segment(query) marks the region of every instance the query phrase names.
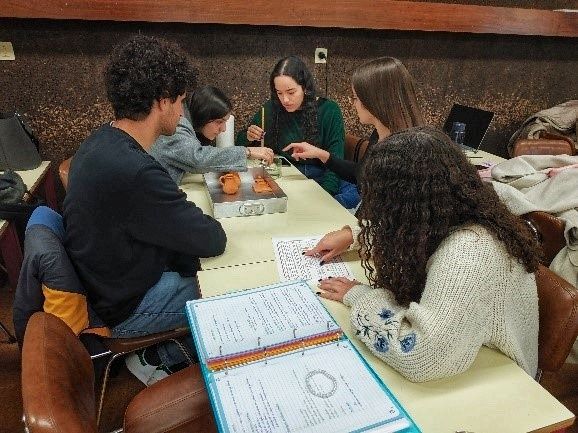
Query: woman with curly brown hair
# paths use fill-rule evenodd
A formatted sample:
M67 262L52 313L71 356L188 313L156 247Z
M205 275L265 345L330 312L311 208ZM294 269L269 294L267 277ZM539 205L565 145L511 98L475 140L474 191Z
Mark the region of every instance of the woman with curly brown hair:
M538 267L539 249L529 230L500 202L491 185L483 183L460 149L442 132L430 127L416 127L393 135L373 147L363 167L361 178L362 203L359 214L361 230L359 237L362 261L370 286L343 278L322 280L320 296L342 302L351 308L351 320L358 336L375 354L411 381L427 381L457 374L469 368L482 345L496 348L515 361L530 375L535 375L537 367L538 321L538 300L534 273Z

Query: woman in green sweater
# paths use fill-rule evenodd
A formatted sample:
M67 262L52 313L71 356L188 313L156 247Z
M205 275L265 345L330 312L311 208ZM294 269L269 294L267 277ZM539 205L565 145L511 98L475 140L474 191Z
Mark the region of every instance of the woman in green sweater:
M327 191L347 207L353 207L342 201L342 193L347 191L348 184L331 171L326 169L317 159L297 161L288 153L281 150L290 143L307 142L326 150L335 157L343 159L345 135L342 113L338 105L333 101L317 96L312 75L302 60L294 56L289 56L279 61L271 73L270 80L271 97L253 117L248 128L239 132L236 144L247 146L253 142L264 141L264 145L290 160L306 176L316 181Z

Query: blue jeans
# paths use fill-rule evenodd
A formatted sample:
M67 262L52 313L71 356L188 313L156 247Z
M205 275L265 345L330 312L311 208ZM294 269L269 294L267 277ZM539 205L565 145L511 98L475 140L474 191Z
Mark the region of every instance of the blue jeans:
M352 209L356 207L361 199L356 185L340 179L339 190L333 197L343 206L348 209ZM325 168L313 165L295 165L304 175L320 184L322 180L326 170Z
M185 313L185 305L186 301L199 298L198 284L195 277L182 277L176 272L164 272L158 282L149 289L139 305L129 318L112 329L112 336L118 338L129 338L142 336L188 326L188 320ZM165 366L170 367L186 361L185 357L174 342L168 342L157 346L159 357ZM195 355L194 345L191 335L182 341L185 347L191 354Z
M321 182L325 173L325 168L314 165L302 164L298 164L294 166L296 166L306 177L312 179L318 183L322 183Z
M348 209L352 209L356 208L359 203L361 199L357 186L355 184L342 180L341 179L338 193L334 197L341 205Z

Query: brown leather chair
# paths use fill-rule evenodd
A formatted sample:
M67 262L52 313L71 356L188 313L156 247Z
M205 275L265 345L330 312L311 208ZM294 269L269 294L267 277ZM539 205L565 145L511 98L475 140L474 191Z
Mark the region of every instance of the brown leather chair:
M193 364L192 359L185 348L179 340L180 339L190 335L190 328L184 327L139 337L129 338L119 338L103 337L102 342L107 349L106 351L92 356L92 360L104 357L109 357L105 367L99 395L97 415L97 423L99 425L104 404L110 370L115 360L133 352L158 344L171 341L177 345L183 353L189 364Z
M25 423L30 433L76 433L81 432L98 433L96 414L93 367L89 354L76 336L64 322L49 313L38 312L31 317L26 330L22 353L22 392ZM132 433L176 433L197 431L208 432L216 431L207 394L205 390L200 368L196 365L187 368L141 391L130 403L124 418L125 432Z
M72 157L69 158L61 162L59 166L59 175L60 179L65 191L66 191L68 182L68 176L70 168Z
M209 401L200 369L198 365L194 365L175 373L145 389L135 396L126 409L124 420L124 433L168 432L173 433L188 433L195 432L212 433L217 431Z
M547 266L549 266L554 258L562 248L567 244L564 236L565 222L548 213L540 211L535 211L521 216L530 228L533 233L540 244L543 254L541 262Z
M543 252L542 263L535 275L538 290L539 304L539 355L537 380L540 380L542 371L553 372L561 369L578 335L578 289L546 267L550 264L555 256L566 244L564 236L564 222L552 215L545 212L537 211L523 215L522 217L531 229L541 246Z
M539 371L536 380L540 380L542 371L556 372L563 366L578 335L578 289L568 282L541 264L536 274L539 303L539 328L538 365Z
M519 139L514 143L513 154L514 157L524 155L557 155L561 154L572 155L576 154L575 145L571 139L562 135L545 132L542 132L539 137L534 139L528 138L523 138Z
M346 134L345 139L345 150L344 155L346 160L357 162L362 159L367 149L369 143L368 139L358 137L350 134Z
M171 340L180 348L188 362L192 365L192 359L179 340L191 334L187 326L140 337L126 338L111 338L109 328L89 323L90 328L81 331L85 320L97 314L91 314L88 303L83 306L79 299L85 296L76 291L80 283L73 266L62 244L61 238L49 229L42 236L43 246L38 248L34 241L39 239L39 232L31 234L32 241L29 245L28 231L25 244L25 265L22 272L27 273L23 281L37 281L36 288L26 286L27 283L18 286L15 307L19 314L14 316L18 339L22 339L27 321L31 314L41 308L57 316L76 333L80 333L93 354L93 360L101 359L98 363L103 369L98 368L99 375L103 372L100 384L100 392L98 401L97 424L100 420L110 369L115 360L129 353ZM42 206L33 211L51 219L54 224L61 223L61 217L52 211L47 214ZM44 289L59 293L57 302L46 302ZM82 317L83 310L87 317Z
M1 321L0 323L0 329L7 335L8 339L8 341L7 342L11 344L16 342L16 339L12 334L5 326Z

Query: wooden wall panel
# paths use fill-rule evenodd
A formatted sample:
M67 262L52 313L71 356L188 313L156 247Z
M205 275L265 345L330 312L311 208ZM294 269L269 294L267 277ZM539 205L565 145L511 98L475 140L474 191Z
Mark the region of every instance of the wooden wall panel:
M290 1L270 0L92 0L0 0L0 17L130 21L235 24L321 27L407 30L529 35L572 37L578 36L578 13L531 9L439 3L381 0L297 0Z

